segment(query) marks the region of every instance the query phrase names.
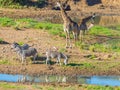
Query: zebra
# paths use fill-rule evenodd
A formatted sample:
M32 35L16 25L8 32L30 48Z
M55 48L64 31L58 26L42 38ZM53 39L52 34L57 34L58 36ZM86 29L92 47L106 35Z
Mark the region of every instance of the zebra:
M46 58L47 56L46 60L46 64L48 64L49 63L50 65L50 59L53 58L57 58L57 64L58 62L61 66L61 58L64 58L64 64L67 65L68 61L68 57L64 54L56 50L47 49L46 54Z
M14 42L13 42L11 46L11 47L15 49L17 47L17 46L24 50L28 49L30 46L27 44L23 44L21 47L18 43ZM15 50L15 51L16 51L17 50Z
M26 57L34 56L33 57L34 62L35 61L37 57L38 54L36 49L31 47L27 44L25 44L22 46L18 45L20 44L13 43L12 45L12 49L13 47L19 56L20 56L22 63L23 65L24 60L26 64Z

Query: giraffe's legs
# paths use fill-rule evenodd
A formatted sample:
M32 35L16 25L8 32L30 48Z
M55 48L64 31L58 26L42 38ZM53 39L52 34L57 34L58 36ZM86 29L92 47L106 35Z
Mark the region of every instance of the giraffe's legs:
M68 48L68 36L66 32L66 48Z
M72 48L70 37L70 33L67 33L66 31L66 48ZM69 47L68 45L69 43Z
M68 37L69 43L69 48L72 48L70 37L70 33L68 33Z
M80 34L80 40L82 43L83 39L83 31L81 29Z
M74 41L75 43L76 41L76 36L74 32L73 31Z

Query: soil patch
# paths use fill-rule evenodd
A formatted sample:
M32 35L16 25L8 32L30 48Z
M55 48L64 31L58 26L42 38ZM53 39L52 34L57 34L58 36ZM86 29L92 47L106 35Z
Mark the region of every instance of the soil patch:
M100 75L104 74L105 75L116 74L120 74L119 70L120 72L119 66L115 67L114 65L118 65L116 64L119 63L117 59L113 62L115 63L113 66L112 62L114 61L107 61L111 68L105 69L100 69L99 72L96 66L100 62L102 66L102 62L105 67L107 64L108 63L104 64L104 58L109 58L109 54L101 53L95 53L96 56L100 56L99 57L99 58L97 57L97 59L93 61L92 59L86 57L89 55L91 55L91 52L87 51L82 51L76 47L74 47L71 49L66 49L64 48L65 44L65 38L61 38L57 36L53 36L47 33L46 31L42 30L25 29L19 30L15 30L12 28L5 27L1 27L0 30L0 35L3 40L9 44L0 44L0 60L3 61L8 61L8 63L3 64L5 63L0 64L0 73L25 74L30 74L34 75L43 74L52 74L71 75L75 75L79 74L86 75ZM31 62L31 58L27 58L27 65L21 65L21 63L16 53L11 49L11 45L10 44L14 42L14 41L20 43L27 43L31 46L37 49L38 53L39 53L39 57L34 65ZM69 65L65 66L62 66L54 64L49 66L46 65L45 62L46 57L45 54L46 49L47 49L54 46L57 47L59 49L65 49L65 52L64 52L69 58ZM97 64L90 64L88 62L92 62ZM56 62L55 58L54 60L53 58L53 62ZM103 58L100 58L101 57Z

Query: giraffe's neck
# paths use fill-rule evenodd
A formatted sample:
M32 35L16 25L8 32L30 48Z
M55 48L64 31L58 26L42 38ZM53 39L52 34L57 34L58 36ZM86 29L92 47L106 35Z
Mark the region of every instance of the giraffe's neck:
M59 8L61 9L61 14L64 22L70 22L71 20L67 15L67 14L63 8Z

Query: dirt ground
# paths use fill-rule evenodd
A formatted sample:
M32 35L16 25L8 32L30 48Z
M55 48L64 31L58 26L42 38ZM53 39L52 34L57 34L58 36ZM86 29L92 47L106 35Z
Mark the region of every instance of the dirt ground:
M6 64L0 64L0 72L3 73L20 74L28 74L32 75L45 74L53 74L70 75L75 75L80 74L84 75L107 74L105 75L112 74L119 74L120 72L114 72L116 71L114 67L113 70L102 71L104 72L96 71L92 71L92 69L86 68L81 69L77 67L72 67L66 66L66 67L54 64L49 66L48 64L48 67L45 63L46 58L45 53L46 49L54 46L58 48L59 49L65 49L65 51L64 53L69 57L68 65L70 63L90 62L94 62L93 61L92 59L86 58L84 57L92 54L88 51L81 51L76 47L71 48L73 49L67 49L63 48L65 47L65 39L57 36L53 36L48 34L48 33L43 30L24 29L22 30L15 30L12 28L5 27L1 27L0 30L0 35L4 41L1 45L0 43L0 59L4 61L4 60L8 60L8 63ZM37 49L39 56L37 59L35 64L32 64L31 62L31 58L27 58L27 65L22 65L16 53L12 48L11 50L11 43L15 42L13 41L20 43L26 43L33 47ZM104 63L104 58L107 57L107 54L101 53L94 53L100 57L97 59L98 60L94 60L95 62L99 62L99 60L103 60ZM55 59L52 60L55 62ZM103 58L99 59L101 57ZM117 59L116 61L118 61ZM79 63L78 65L80 65ZM81 65L82 67L82 64Z
M64 48L65 44L65 38L62 38L57 36L53 36L42 30L27 29L25 28L21 30L14 30L13 28L7 27L0 27L0 36L4 41L4 43L0 44L0 59L3 60L9 60L10 63L13 63L11 64L0 64L0 73L4 73L21 74L65 74L74 75L78 74L89 75L102 74L106 75L113 74L120 74L120 72L118 72L117 73L115 68L107 71L102 71L104 72L97 71L95 72L89 69L80 69L76 67L68 68L67 67L65 68L55 64L50 66L47 66L45 63L45 53L46 49L54 46L60 49L65 49L65 54L69 56L69 63L76 62L82 62L84 61L89 62L93 62L89 59L84 57L91 54L92 53L88 51L84 52L82 50L82 52L76 47L71 48L73 49L66 49ZM58 18L55 20L62 20L60 15L60 11L48 10L30 9L8 9L4 8L6 9L0 9L0 15L1 17L6 16L14 18L22 18L24 17L35 18L40 21L48 19L53 20L55 19L53 18ZM18 59L17 55L11 48L10 44L14 42L24 43L28 43L31 46L36 48L39 54L39 57L36 64L27 63L29 64L27 65L21 65ZM71 16L74 16L83 17L92 13L95 12L95 13L105 15L103 14L115 15L119 15L120 13L119 14L120 9L119 8L115 9L108 8L104 9L95 8L94 6L92 7L87 7L83 9L77 11L70 11L67 13ZM99 54L99 57L103 58L103 61L106 56L104 53L100 53L96 53L97 56ZM99 62L99 59L95 60ZM119 67L116 69L119 71ZM30 59L27 60L30 62ZM53 21L56 22L58 21ZM118 60L117 58L116 61Z
M65 44L65 39L63 38L59 38L58 36L54 36L50 35L46 32L43 30L23 29L25 30L11 30L14 28L6 28L2 27L1 29L0 27L0 35L4 41L4 43L2 44L0 44L0 58L4 60L9 60L10 63L12 63L12 65L0 65L0 68L1 66L0 72L7 73L19 73L40 74L58 74L67 74L71 73L72 69L69 73L68 72L66 73L66 70L62 69L59 65L56 65L46 66L45 61L46 58L45 53L46 49L54 47L54 46L60 49L64 48ZM30 61L28 57L28 65L21 65L18 58L16 53L11 48L11 43L15 42L13 41L20 43L26 43L35 48L36 48L39 54L39 56L36 62L38 63L36 64L30 64L29 61ZM73 49L66 49L66 51L65 53L69 56L73 55L77 55L77 59L81 58L81 61L84 54L81 54L78 49L74 47L74 51ZM71 57L71 59L73 58L75 57ZM69 62L71 62L70 59Z

